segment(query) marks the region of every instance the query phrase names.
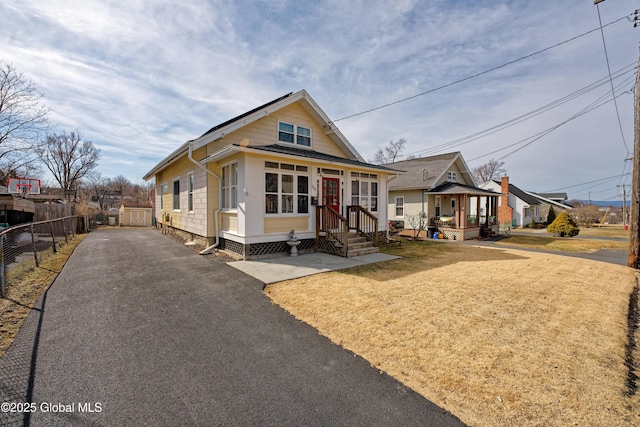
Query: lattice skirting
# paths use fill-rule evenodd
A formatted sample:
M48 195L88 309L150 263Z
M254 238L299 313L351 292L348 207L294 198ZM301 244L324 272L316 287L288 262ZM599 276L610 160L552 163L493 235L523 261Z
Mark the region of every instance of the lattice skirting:
M226 250L235 253L239 255L244 256L244 245L240 243L230 240L222 238L220 238L220 242L219 245L220 249Z
M459 240L461 235L459 231L447 229L445 229L440 231L445 237L446 239L453 240Z
M327 253L334 254L344 255L344 248L335 245L333 241L327 239L326 236L321 236L318 238L317 247L318 251Z
M244 244L226 239L220 239L220 248L240 255L247 259L252 259L264 257L277 254L285 254L290 253L291 248L285 241L269 242L249 244ZM315 239L303 239L297 248L299 252L313 251L315 247Z

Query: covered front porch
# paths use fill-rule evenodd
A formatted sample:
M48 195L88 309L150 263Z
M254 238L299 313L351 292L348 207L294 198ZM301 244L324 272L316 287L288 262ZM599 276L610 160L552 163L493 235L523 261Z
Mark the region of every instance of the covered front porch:
M427 236L455 240L467 240L490 236L498 233L499 227L497 220L498 200L499 194L494 192L460 184L447 182L426 193L428 210L427 215L428 219Z

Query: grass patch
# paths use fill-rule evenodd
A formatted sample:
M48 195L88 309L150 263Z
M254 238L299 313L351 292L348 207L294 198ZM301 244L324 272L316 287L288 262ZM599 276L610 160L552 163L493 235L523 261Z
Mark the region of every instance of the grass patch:
M2 357L13 341L21 326L40 296L54 280L62 269L71 254L76 247L84 238L85 234L79 234L57 249L57 254L50 249L41 253L40 267L36 267L33 259L28 260L13 268L7 275L7 294L5 298L0 298L0 357Z
M636 282L636 272L630 268L576 258L524 251L422 242L406 242L401 247L384 250L406 258L364 267L317 275L270 285L265 292L276 303L338 344L354 352L470 425L479 426L514 425L640 425L640 396L625 396L627 371L625 365L626 324L629 296Z
M629 239L630 235L630 231L628 230L625 231L623 227L619 226L604 225L600 227L596 226L587 228L585 227L580 227L580 232L579 236L600 237L618 238L622 238Z
M562 238L544 235L542 236L519 234L514 234L495 243L500 246L519 246L524 248L548 250L552 251L578 253L588 253L595 252L601 249L628 250L629 246L629 241L603 240L572 238Z

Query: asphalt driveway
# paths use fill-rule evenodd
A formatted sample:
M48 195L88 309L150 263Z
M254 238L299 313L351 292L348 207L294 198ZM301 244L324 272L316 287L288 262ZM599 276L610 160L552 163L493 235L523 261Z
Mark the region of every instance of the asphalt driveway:
M263 284L215 258L202 256L149 228L94 231L80 244L52 286L32 312L6 355L0 361L0 402L12 402L15 410L18 403L28 403L32 413L0 412L0 425L81 425L85 426L138 425L396 425L445 426L462 425L459 420L370 366L366 361L335 345L275 305L261 292Z

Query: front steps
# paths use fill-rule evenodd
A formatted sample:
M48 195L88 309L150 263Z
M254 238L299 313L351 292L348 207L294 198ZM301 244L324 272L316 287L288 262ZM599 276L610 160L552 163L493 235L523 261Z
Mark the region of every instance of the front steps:
M349 233L348 240L348 246L347 257L354 257L368 254L377 253L380 251L372 242L361 236L355 233Z

